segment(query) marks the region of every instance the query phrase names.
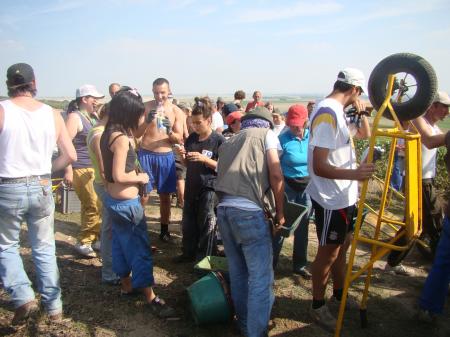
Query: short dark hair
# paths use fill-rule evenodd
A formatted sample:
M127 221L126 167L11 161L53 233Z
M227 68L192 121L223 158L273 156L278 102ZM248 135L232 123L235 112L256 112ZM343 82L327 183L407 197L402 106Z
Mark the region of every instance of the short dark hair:
M79 110L77 99L75 99L70 101L67 107L67 109L66 113L68 114Z
M343 93L348 91L352 89L354 86L350 84L341 81L337 81L334 83L333 90L333 91L337 91Z
M164 78L158 78L153 81L153 86L157 86L161 85L166 84L169 86L170 85L168 80Z
M127 133L131 130L138 128L139 120L144 113L145 109L141 96L136 90L126 86L123 86L109 102L109 119L105 128L116 127Z
M199 98L200 97L195 97L195 103L192 111L192 115L201 115L206 119L211 117L212 115L212 106L209 97L205 97Z
M27 93L31 93L32 97L35 97L37 92L37 91L33 83L28 83L23 85L12 87L8 87L8 96L12 98L23 95L23 94Z
M234 99L236 99L240 100L245 99L246 95L244 91L242 90L237 90L234 94Z

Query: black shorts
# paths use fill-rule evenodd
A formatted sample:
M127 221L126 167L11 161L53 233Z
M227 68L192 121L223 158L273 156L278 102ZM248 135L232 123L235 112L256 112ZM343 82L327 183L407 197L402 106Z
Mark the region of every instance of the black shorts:
M323 246L331 244L336 244L338 245L343 244L348 233L353 231L354 227L354 223L353 219L355 215L356 206L354 205L342 209L334 210L328 210L324 208L312 199L311 199L315 214L316 231L320 246Z
M187 172L186 166L182 164L182 162L177 159L176 159L175 163L176 167L176 174L177 180L185 180L186 178L186 170Z

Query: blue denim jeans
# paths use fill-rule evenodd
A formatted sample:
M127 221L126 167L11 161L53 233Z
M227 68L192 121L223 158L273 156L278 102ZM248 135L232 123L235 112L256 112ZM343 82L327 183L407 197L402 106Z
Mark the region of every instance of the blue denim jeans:
M423 309L435 314L441 314L443 311L445 299L447 298L449 282L450 282L450 219L446 215L444 223L432 268L427 278L419 300L419 306Z
M97 195L101 200L103 205L102 210L101 237L101 246L102 270L102 281L107 282L113 282L117 280L118 276L113 272L112 267L112 226L111 219L108 208L105 205L105 197L107 192L105 190L104 185L98 184L94 182L94 188Z
M10 296L15 308L19 307L33 300L35 296L29 279L25 271L19 251L20 246L19 237L22 222L26 221L28 229L28 237L32 250L32 257L37 276L37 289L41 296L41 301L49 315L62 313L61 290L59 284L59 274L55 252L54 223L54 203L50 180L42 180L34 182L13 184L0 184L0 276L4 287Z
M247 337L258 337L266 335L272 306L274 299L273 291L272 244L270 229L262 211L247 211L237 208L220 206L218 210L218 224L228 262L230 277L232 299L241 330Z
M113 271L121 278L127 277L132 273L132 286L136 289L149 287L154 284L150 239L147 230L147 225L143 207L142 207L138 197L133 199L123 200L115 199L107 194L105 198L105 203L109 211L111 216L113 232L112 241L112 255Z
M293 263L293 270L297 270L306 266L307 262L308 235L309 229L309 220L312 210L312 204L309 195L304 191L297 192L286 183L285 184L285 192L289 201L299 204L304 205L308 207L308 212L302 219L294 234ZM274 258L273 265L275 269L278 262L278 258L284 241L284 237L280 235L276 235L273 239L273 250Z
M402 190L403 182L403 173L405 164L404 161L405 161L404 156L399 156L398 154L398 150L396 150L394 155L394 159L392 173L390 181L390 184L395 190L400 191Z

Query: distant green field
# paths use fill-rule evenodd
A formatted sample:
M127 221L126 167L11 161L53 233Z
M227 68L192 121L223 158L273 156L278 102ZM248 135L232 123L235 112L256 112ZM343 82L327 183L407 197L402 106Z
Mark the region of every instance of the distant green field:
M306 106L307 102L308 101L302 100L297 100L299 101L294 100L284 101L275 101L274 99L273 103L276 108L279 108L281 112L287 112L287 111L291 105L296 104L302 104ZM450 117L448 117L443 121L438 123L438 126L444 131L446 131L450 130ZM381 128L386 128L393 127L393 123L390 119L382 118L380 125Z

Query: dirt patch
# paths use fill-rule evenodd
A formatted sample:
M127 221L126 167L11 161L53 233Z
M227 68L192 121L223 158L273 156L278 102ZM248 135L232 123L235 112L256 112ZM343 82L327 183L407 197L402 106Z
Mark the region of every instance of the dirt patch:
M73 247L80 220L80 215L75 213L67 215L56 213L55 227L58 263L60 269L65 321L58 324L50 324L44 315L17 330L12 329L9 325L13 315L13 310L4 291L0 292L0 336L94 336L98 337L115 336L190 336L207 337L237 336L231 324L196 327L190 315L186 288L200 277L193 271L193 264L173 264L171 259L180 252L181 239L180 232L181 209L172 208L174 242L168 244L158 241L159 214L157 197L153 195L147 210L149 230L152 243L161 250L154 254L154 273L157 284L154 290L180 313L180 321L163 321L154 317L144 305L142 298L124 298L119 296L119 288L101 284L101 261L97 259L85 259L76 254ZM346 312L342 336L377 336L450 336L450 317L447 311L438 330L420 324L413 319L414 307L426 277L429 264L414 250L406 259L405 265L414 270L415 277L394 275L384 271L385 261L376 262L369 294L368 307L369 328L360 329L359 312ZM331 336L312 322L308 314L311 298L311 282L302 280L291 273L292 239L287 239L280 257L274 288L276 297L272 315L274 326L269 336ZM36 280L31 259L31 253L24 228L21 239L23 243L21 251L26 269L31 280ZM313 260L316 252L317 240L313 223L310 224L309 262ZM356 280L350 292L358 300L364 286L364 278ZM371 256L366 246L357 250L357 264L361 264Z

